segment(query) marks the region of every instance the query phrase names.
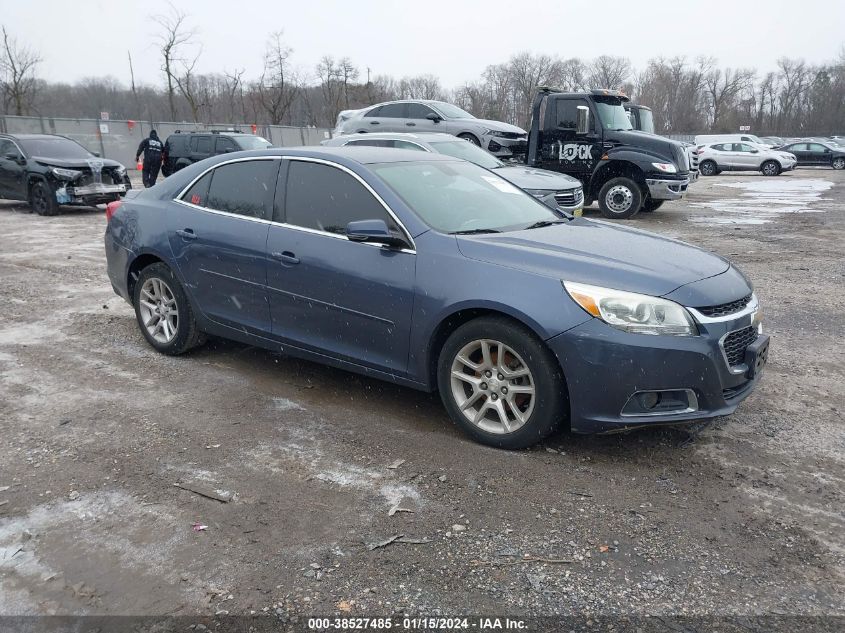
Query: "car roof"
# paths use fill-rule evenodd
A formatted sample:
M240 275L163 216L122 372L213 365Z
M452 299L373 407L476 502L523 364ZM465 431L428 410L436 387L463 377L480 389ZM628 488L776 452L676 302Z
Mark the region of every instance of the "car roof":
M346 147L316 146L306 146L293 148L269 148L265 150L257 150L221 155L221 163L233 157L241 158L268 156L319 158L337 162L349 161L364 165L369 164L409 162L429 162L433 161L454 162L458 161L465 162L457 158L435 153L424 153L417 150L405 150L401 149L366 146Z
M368 132L362 133L351 134L335 137L335 139L346 139L353 140L372 138L377 139L402 140L426 142L451 140L449 141L455 141L462 140L450 134L439 132L420 132L416 133L394 132Z

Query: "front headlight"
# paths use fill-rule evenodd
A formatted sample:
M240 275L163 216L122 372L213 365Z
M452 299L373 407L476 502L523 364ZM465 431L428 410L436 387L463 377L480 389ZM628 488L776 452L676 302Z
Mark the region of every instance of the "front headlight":
M677 170L674 164L670 163L658 163L656 162L651 164L660 171L666 173L676 173Z
M534 197L540 199L544 198L552 194L553 192L552 190L532 189L525 189L524 191Z
M508 133L500 131L492 130L485 130L486 135L499 138L504 138L508 136Z
M77 178L82 172L76 170L53 167L51 170L52 174L58 178L68 180L73 180Z
M693 336L698 334L697 327L686 309L677 303L661 298L566 281L561 282L572 299L588 313L602 320L613 327L627 332L652 335Z
M115 168L116 173L121 176L125 175L126 171L126 169L123 165L119 165L119 166Z

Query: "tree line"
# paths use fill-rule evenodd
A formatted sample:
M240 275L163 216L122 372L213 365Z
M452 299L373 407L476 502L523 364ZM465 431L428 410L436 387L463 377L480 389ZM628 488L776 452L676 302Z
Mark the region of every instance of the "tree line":
M538 86L546 85L572 92L593 87L621 89L636 102L653 108L657 133L733 132L748 124L755 133L793 136L845 134L845 45L834 59L816 64L793 58L779 58L775 69L762 72L753 68L720 66L714 57L661 57L650 60L645 68L635 69L626 57L603 55L590 60L524 52L486 68L480 78L449 90L432 74L395 78L357 67L349 57L324 56L311 70L293 66L293 52L279 31L268 36L260 76L246 78L244 69L235 68L219 73L198 73L202 50L188 16L172 7L169 14L153 17L163 80L160 86L135 83L131 52L127 52L127 78L91 77L72 83L46 82L37 76L43 60L35 49L16 40L3 26L0 30L0 91L3 113L52 117L90 118L105 110L115 119L130 119L333 127L340 112L394 99L434 99L450 101L479 117L500 120L529 128L531 103Z

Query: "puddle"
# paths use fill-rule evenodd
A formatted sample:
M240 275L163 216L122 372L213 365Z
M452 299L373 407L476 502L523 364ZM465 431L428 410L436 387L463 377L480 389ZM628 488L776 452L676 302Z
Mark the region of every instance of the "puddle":
M760 225L768 223L780 215L792 213L817 213L823 210L812 208L821 198L822 194L833 186L832 182L822 179L778 180L772 179L726 183L717 183L721 187L727 187L739 190L740 197L714 200L692 204L695 208L708 209L718 212L717 216L694 217L689 220L696 223L715 225L735 224L750 225Z

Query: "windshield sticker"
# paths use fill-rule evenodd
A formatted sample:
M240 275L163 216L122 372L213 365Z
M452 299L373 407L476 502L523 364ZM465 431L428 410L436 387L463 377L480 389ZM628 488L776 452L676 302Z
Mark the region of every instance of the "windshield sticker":
M482 176L483 179L496 188L505 193L520 194L521 190L512 185L506 181L494 176Z

